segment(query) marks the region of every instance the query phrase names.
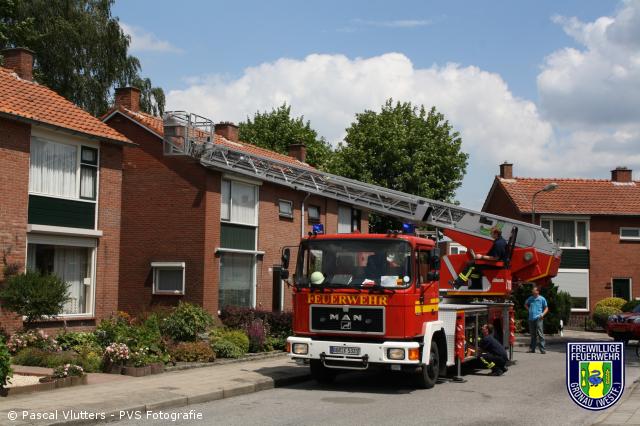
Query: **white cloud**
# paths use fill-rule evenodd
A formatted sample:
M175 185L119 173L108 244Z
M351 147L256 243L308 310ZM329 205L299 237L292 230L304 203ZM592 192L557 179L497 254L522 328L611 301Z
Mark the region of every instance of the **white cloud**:
M614 126L638 123L640 107L640 0L624 1L614 17L601 17L592 22L585 23L575 18L553 17L554 21L562 26L566 33L582 46L578 48L566 48L554 52L546 58L542 71L537 78L542 110L546 116L560 125L573 126Z
M438 107L462 134L464 149L472 154L472 161L485 162L491 169L496 168L497 163L506 159L525 165L537 160L547 160L546 146L552 141L552 130L550 124L540 119L535 104L513 96L500 76L471 66L466 68L456 64L417 69L404 54L390 53L375 57L351 59L342 55L310 55L301 60L283 59L245 69L243 75L236 79L228 79L215 75L191 81L190 88L169 91L167 105L173 109L187 109L220 120L240 121L260 110L268 110L285 102L291 105L294 114L305 116L320 133L335 144L343 139L345 130L354 119L356 113L369 109L378 110L387 98Z
M390 20L380 21L370 20L354 19L353 22L355 24L361 25L381 27L392 28L412 28L416 27L427 26L431 24L431 20L402 19L398 20Z
M153 33L148 32L141 28L127 24L123 22L120 22L120 26L125 34L129 35L131 39L131 42L129 47L132 52L158 52L181 53L181 49L173 45L167 41L158 39Z

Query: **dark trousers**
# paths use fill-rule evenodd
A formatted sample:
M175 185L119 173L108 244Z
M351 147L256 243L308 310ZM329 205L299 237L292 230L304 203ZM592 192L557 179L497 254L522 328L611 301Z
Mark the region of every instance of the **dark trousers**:
M501 356L495 355L490 353L486 353L481 355L481 358L485 360L485 361L489 363L493 362L495 365L492 369L492 371L504 371L507 361L507 359Z

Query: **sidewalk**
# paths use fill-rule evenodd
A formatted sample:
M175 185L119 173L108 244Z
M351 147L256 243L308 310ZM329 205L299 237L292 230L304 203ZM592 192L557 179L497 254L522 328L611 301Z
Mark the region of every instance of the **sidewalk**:
M92 424L96 422L80 419L68 420L64 418L64 413L72 410L76 416L83 411L89 413L104 413L106 421L119 420L121 411L153 411L181 407L259 391L309 379L309 368L297 365L284 354L280 357L178 371L144 377L78 386L5 398L0 398L0 424L23 425L73 424ZM53 419L29 419L28 415L38 413L47 413ZM9 421L12 410L17 414L17 420ZM23 410L28 413L27 418L23 418Z
M640 425L640 380L633 383L627 384L622 400L611 408L605 411L597 420L595 424L602 425L623 425L627 424L632 425Z

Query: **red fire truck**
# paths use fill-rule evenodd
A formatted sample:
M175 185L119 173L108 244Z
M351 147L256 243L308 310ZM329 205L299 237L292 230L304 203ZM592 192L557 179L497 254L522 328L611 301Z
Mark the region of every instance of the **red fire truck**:
M468 253L441 256L435 241L397 232L378 235L353 233L349 234L323 235L320 228L302 240L297 253L293 280L294 335L288 338L289 355L300 362L309 362L313 376L320 381L330 381L339 370L364 370L376 365L395 370L416 370L424 387L432 387L449 366L457 365L459 377L461 363L476 358L480 327L488 323L493 324L504 347L511 350L514 342L514 311L508 299L513 285L524 282L532 282L544 285L557 273L560 261L560 251L541 227L531 224L467 209L451 204L412 195L322 172L301 163L297 165L235 149L232 144L214 143L214 123L210 120L181 110L164 114L164 154L190 156L205 167L271 182L308 194L320 195L363 210L395 218L413 225L427 226L468 248ZM454 289L450 284L477 253L486 253L492 245L491 228L498 228L509 238L507 258L500 262L475 260L482 270L482 275L463 288ZM283 249L281 277L287 279L291 251ZM301 224L305 223L303 202Z

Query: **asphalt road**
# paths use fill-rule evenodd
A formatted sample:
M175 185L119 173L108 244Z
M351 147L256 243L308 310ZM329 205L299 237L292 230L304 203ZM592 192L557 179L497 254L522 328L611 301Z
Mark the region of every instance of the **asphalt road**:
M525 348L517 348L515 354L516 362L503 377L487 376L488 370L469 371L465 376L466 383L443 382L430 390L415 389L410 375L389 372L371 373L350 373L339 376L334 385L324 386L310 382L168 411L185 412L191 410L202 413L203 421L135 421L119 422L118 426L131 426L143 424L166 425L298 425L454 424L477 425L504 425L525 424L530 425L591 424L602 413L584 410L571 401L565 388L565 364L564 345L550 346L546 355L525 353ZM639 361L629 349L626 355L626 379L627 387L640 376Z

